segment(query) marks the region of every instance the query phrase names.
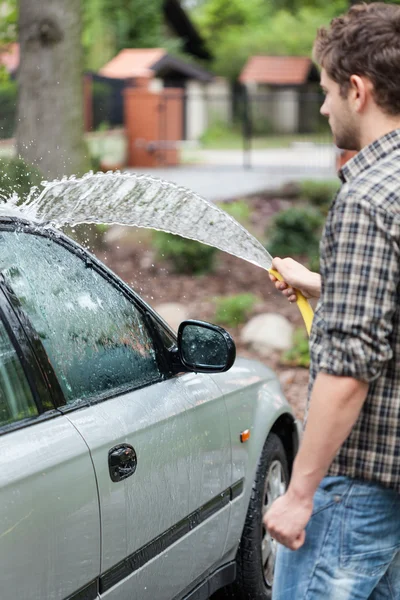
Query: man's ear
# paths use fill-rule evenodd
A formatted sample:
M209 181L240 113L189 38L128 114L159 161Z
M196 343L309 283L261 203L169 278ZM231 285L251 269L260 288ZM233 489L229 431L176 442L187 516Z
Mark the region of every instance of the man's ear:
M355 75L350 76L350 87L348 96L355 111L358 112L363 111L367 105L369 100L372 96L372 84L368 78Z

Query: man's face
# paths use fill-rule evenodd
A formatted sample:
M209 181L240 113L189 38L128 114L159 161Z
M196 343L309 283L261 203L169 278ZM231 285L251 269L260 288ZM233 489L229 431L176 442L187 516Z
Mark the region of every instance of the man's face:
M341 96L339 84L334 81L329 77L324 69L322 69L321 76L321 87L325 94L325 100L320 110L321 114L328 118L330 127L334 138L335 143L338 148L349 150L360 150L360 135L356 120L356 115L352 114L348 99Z

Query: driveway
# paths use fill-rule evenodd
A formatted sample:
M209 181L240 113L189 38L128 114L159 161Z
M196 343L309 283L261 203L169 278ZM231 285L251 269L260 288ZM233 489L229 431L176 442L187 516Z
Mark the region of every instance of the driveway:
M237 150L195 150L185 152L185 160L194 162L190 164L184 164L177 167L143 168L137 168L129 169L130 172L148 174L158 178L173 182L180 186L186 187L211 201L227 200L268 190L276 189L286 183L306 179L331 179L336 177L335 164L335 149L331 146L320 146L301 144L295 147L287 149L253 150L248 157L251 167L245 168L243 151Z

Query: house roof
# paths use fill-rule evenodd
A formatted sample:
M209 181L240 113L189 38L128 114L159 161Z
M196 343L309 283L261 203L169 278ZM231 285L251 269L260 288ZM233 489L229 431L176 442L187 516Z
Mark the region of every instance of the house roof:
M125 49L99 70L100 75L111 78L120 79L129 79L139 77L146 77L151 78L155 76L162 77L167 77L171 73L177 73L191 79L196 79L205 82L210 81L214 78L211 73L200 67L187 63L182 59L171 56L163 49L158 48L156 49Z
M154 74L151 67L167 54L165 50L160 48L153 49L125 49L121 51L110 61L99 70L100 74L106 77L124 79L139 77L152 77Z
M17 70L19 63L19 44L15 43L11 43L7 47L0 51L0 65L4 66L9 74L13 74Z
M309 81L319 81L318 72L311 59L307 57L289 56L252 56L247 62L240 75L239 79L241 83L249 83L253 82L274 85L302 85Z

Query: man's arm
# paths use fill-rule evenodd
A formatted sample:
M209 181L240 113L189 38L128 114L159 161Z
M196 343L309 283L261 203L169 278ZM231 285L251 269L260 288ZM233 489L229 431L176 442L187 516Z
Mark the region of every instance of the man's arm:
M282 259L277 257L273 259L272 267L282 275L284 281L280 282L270 273L270 279L274 282L276 287L283 295L287 297L290 302L295 302L297 298L296 293L296 289L300 291L306 298L319 298L321 293L321 276L317 273L311 271L296 261L290 258Z
M291 481L287 492L275 502L264 518L264 523L273 538L293 550L300 548L305 540L305 528L311 516L314 494L337 452L350 433L359 415L368 391L368 384L349 377L341 377L320 373L316 378L310 402L307 424L300 449L294 463Z

